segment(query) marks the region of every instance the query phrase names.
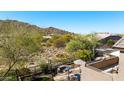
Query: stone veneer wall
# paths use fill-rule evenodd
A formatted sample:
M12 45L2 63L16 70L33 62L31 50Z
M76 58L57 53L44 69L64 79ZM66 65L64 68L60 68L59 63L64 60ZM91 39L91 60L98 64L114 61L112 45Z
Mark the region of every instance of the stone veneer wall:
M88 65L95 67L96 68L100 68L98 69L102 68L107 67L111 65L119 63L119 58L117 57L112 57L114 58L106 59L104 60L96 63L90 64Z

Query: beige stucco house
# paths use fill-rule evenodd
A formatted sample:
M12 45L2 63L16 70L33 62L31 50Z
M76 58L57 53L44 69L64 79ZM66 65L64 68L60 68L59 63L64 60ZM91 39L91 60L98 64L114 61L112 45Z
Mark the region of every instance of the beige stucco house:
M86 64L86 63L82 61L81 74L81 80L84 81L117 81L124 80L124 37L122 38L114 45L112 50L110 51L112 52L109 52L105 53L103 57L100 58L102 59Z

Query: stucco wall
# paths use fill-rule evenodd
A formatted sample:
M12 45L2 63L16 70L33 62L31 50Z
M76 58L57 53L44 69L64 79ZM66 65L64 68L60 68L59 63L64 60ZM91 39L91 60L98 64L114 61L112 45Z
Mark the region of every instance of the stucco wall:
M107 74L98 70L98 69L92 67L88 67L82 66L81 80L84 81L112 81L113 79L113 77L109 74Z
M119 80L123 80L124 82L124 53L120 53L119 62L119 71L118 69Z
M119 51L115 51L111 53L110 54L114 56L119 57L120 55L120 51L118 50Z

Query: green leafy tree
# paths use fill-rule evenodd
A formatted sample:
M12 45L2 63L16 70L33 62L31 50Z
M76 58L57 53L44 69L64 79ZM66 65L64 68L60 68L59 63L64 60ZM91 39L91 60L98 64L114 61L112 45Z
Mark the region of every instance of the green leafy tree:
M77 35L75 38L75 40L71 40L66 46L66 50L71 53L73 53L76 58L80 58L84 60L91 60L91 58L94 58L95 54L95 48L98 44L98 40L96 39L95 35L89 34L87 35Z
M74 40L71 41L67 44L66 49L68 52L74 52L78 50L83 48L82 42Z
M107 42L107 45L111 46L115 44L115 43L116 42L111 39L110 38Z
M8 68L4 75L3 74L3 78L0 80L4 80L9 71L13 68L15 64L21 61L28 60L28 56L32 53L33 53L39 50L40 49L39 45L40 47L40 43L38 43L39 39L39 37L32 38L32 35L34 34L27 35L29 34L23 33L19 34L12 34L11 36L6 34L0 38L1 43L0 44L1 47L0 47L2 50L2 54L1 54L4 59L5 57L8 61Z
M79 59L81 59L87 61L91 58L92 54L93 53L89 50L84 50L86 49L82 50L79 50L75 52L75 57Z

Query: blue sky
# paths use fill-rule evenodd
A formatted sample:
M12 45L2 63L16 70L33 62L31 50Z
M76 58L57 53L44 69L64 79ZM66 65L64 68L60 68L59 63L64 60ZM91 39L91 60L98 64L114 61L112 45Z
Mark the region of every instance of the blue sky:
M66 30L72 32L84 34L94 32L102 32L119 33L124 33L124 12L114 11L113 12L107 11L28 11L22 12L16 11L10 12L12 11L7 12L9 11L4 12L2 10L0 13L0 18L1 20L8 19L17 20L25 22L42 27L50 27L50 26Z

